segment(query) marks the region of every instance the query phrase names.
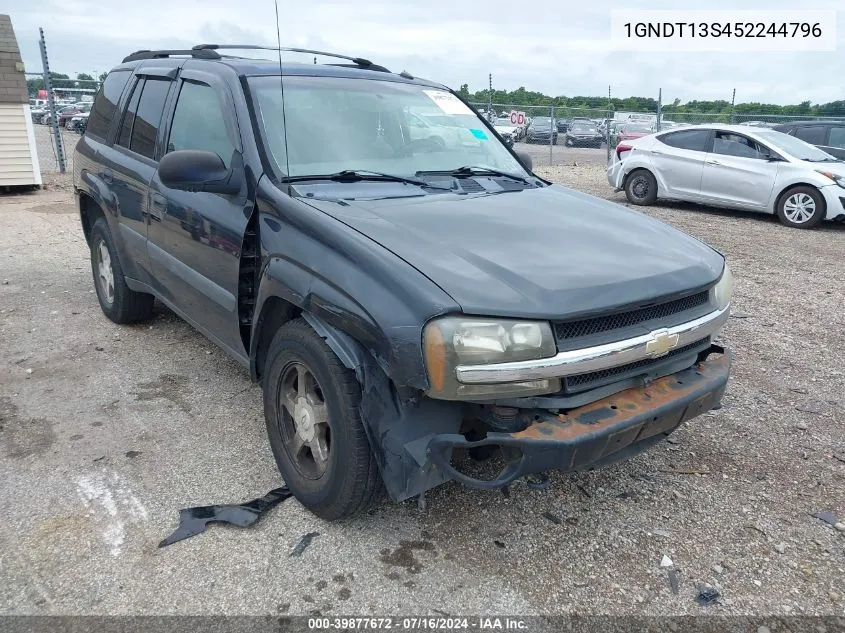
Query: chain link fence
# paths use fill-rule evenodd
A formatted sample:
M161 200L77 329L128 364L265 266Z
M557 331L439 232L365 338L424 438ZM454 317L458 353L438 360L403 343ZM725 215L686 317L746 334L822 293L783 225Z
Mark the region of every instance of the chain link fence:
M620 134L632 134L651 133L689 125L712 124L729 124L771 128L797 121L844 122L845 118L804 115L777 115L743 112L702 113L661 106L652 111L623 111L595 108L577 108L562 106L529 106L511 103L490 103L471 102L472 106L496 128L507 140L512 141L515 150L531 155L534 165L568 165L589 162L606 163L619 141Z

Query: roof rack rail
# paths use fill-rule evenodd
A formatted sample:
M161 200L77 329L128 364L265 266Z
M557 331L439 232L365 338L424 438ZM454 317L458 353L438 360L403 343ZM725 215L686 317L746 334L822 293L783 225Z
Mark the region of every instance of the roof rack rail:
M386 72L390 72L385 68L375 64L371 61L367 59L359 57L354 57L328 52L303 48L277 47L254 45L200 44L193 47L193 50L207 50L211 51L224 50L262 50L304 53L324 56L347 60L352 62L358 66Z
M123 59L123 63L139 60L147 59L166 58L172 56L189 56L200 59L219 59L222 57L213 50L201 49L191 49L181 50L177 49L157 50L147 50L145 49L134 52Z

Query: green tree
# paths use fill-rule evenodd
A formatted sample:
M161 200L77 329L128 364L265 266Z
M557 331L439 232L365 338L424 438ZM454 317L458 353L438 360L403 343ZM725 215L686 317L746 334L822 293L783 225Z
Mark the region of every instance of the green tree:
M86 81L92 81L95 79L90 74L86 73L77 73L76 79L81 81L85 80Z

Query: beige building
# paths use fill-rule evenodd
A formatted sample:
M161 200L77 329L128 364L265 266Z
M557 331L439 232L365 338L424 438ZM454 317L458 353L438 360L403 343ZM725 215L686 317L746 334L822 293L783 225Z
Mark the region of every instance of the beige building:
M30 113L24 67L9 15L0 15L0 187L24 185L38 185L42 183L36 148L34 130Z

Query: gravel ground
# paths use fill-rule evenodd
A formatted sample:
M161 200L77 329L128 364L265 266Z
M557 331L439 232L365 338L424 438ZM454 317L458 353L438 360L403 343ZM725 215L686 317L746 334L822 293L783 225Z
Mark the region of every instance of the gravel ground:
M625 464L589 474L551 476L551 488L535 491L518 482L507 499L499 492L471 491L449 483L431 492L424 513L412 502L382 504L365 517L341 524L324 524L291 499L249 530L213 526L206 534L159 550L156 544L176 526L179 507L250 500L281 484L266 442L259 392L243 371L194 330L162 307L149 324L118 328L104 318L93 293L88 256L66 179L48 177L44 191L0 197L0 511L0 612L22 614L386 614L491 613L843 615L845 602L845 535L810 514L825 510L845 518L845 461L842 334L843 227L811 231L788 230L766 217L710 211L690 205L666 204L644 209L726 252L736 277L735 312L721 338L735 353L733 377L722 408L689 422L665 443ZM607 187L601 164L539 170L557 182L616 201L624 199ZM717 587L722 599L699 607L694 596L704 582ZM660 560L668 556L681 579L675 595ZM288 554L307 532L320 532L300 558Z

